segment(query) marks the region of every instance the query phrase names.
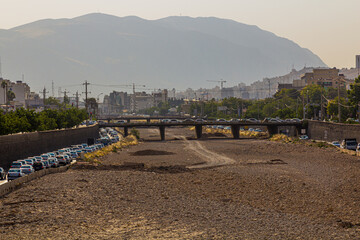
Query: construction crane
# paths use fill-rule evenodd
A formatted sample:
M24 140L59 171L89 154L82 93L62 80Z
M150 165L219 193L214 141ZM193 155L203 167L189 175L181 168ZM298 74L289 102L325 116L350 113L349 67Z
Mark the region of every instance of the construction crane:
M226 80L221 80L223 79L219 80L206 80L209 82L216 82L220 83L221 89L223 88L223 83L226 83Z

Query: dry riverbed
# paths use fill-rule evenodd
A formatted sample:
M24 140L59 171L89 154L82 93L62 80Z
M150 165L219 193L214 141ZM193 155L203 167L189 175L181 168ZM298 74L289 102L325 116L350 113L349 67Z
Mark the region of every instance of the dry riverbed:
M206 140L192 140L194 134L186 129L168 128L166 142L160 142L157 130L142 130L141 134L147 141L140 144L109 155L102 159L103 164L98 166L78 165L64 173L49 175L31 182L0 200L0 239L151 239L155 238L186 239L360 239L360 161L357 157L339 153L333 148L324 149L298 144L287 144L262 140L246 139L210 138Z

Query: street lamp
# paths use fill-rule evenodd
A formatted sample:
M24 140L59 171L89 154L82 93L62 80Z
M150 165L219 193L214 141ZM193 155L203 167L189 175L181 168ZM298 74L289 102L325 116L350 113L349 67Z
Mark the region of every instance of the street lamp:
M98 93L97 100L99 103L99 96L103 94L104 93L100 93L99 95Z

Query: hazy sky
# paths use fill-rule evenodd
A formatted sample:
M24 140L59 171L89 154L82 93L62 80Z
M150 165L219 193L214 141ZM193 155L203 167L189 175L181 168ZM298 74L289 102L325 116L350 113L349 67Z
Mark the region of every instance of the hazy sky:
M230 19L247 24L256 25L265 30L270 31L279 36L287 38L310 50L316 54L330 67L355 67L355 54L360 54L360 0L125 0L22 0L0 0L0 29L7 29L44 18L71 18L89 13L98 12L120 16L135 15L147 19L157 19L177 15L196 17L204 17L211 16Z

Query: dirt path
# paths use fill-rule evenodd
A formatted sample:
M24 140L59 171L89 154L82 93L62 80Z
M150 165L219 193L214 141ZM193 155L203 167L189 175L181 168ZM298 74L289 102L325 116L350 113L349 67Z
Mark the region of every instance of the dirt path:
M185 135L174 134L169 132L167 137L168 137L176 139L180 139L182 140L182 144L184 144L186 150L188 150L192 152L202 159L203 163L193 165L185 166L189 169L200 169L227 165L236 163L235 162L235 160L226 156L217 153L206 148L201 142L202 141L194 140L189 141ZM154 134L158 134L159 131L155 129L151 129L150 128L149 133Z
M204 160L204 163L195 165L187 166L188 169L199 169L213 167L222 166L231 164L235 163L235 160L231 158L225 156L212 151L211 151L202 145L200 141L196 141L196 140L191 141L187 140L185 136L181 136L181 139L183 139L185 146L186 144L186 149L192 151L203 160Z

